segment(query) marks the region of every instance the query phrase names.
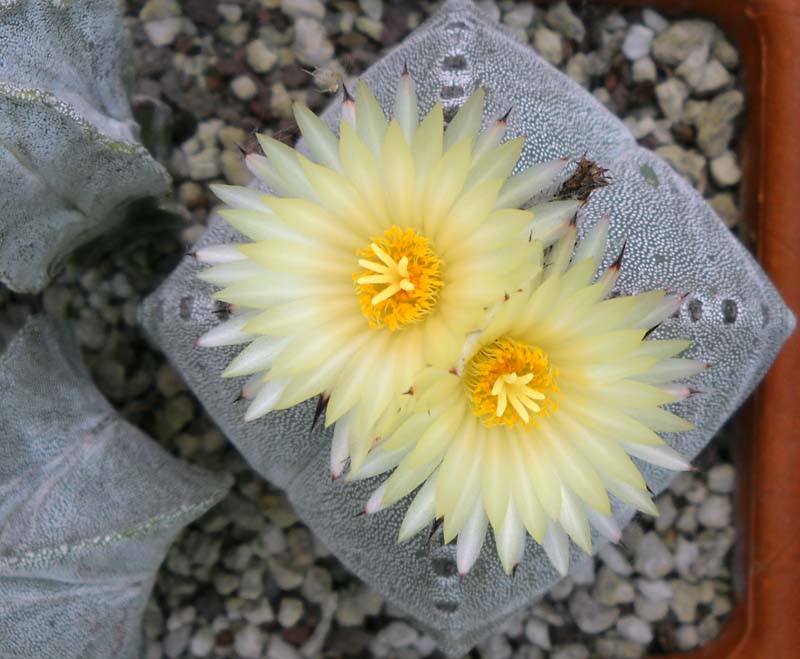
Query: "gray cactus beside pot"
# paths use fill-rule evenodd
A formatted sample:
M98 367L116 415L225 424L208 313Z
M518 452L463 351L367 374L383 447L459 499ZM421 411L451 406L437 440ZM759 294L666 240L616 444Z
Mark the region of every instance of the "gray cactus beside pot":
M225 496L232 478L213 474L175 459L135 427L121 419L94 387L81 360L78 343L67 324L47 316L31 317L0 357L0 389L4 394L0 413L0 656L9 659L137 659L141 652L141 618L160 565L178 532Z
M0 282L19 292L38 292L47 284L67 256L76 248L123 222L134 201L164 193L170 181L165 171L137 141L138 127L133 120L127 94L132 75L128 40L117 3L112 0L92 0L66 3L55 0L13 0L0 3Z

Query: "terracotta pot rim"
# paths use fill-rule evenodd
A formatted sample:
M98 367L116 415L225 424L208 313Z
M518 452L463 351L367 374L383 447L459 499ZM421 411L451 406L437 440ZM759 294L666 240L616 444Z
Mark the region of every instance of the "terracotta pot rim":
M743 582L739 600L719 638L691 653L671 655L666 659L788 659L798 656L800 629L800 539L792 532L800 513L800 486L792 471L800 462L800 442L790 441L800 424L800 411L793 380L800 368L800 333L795 333L785 344L771 370L745 410L747 440L741 443L738 459L736 570ZM800 315L800 203L794 179L800 168L800 122L795 111L800 105L800 3L796 0L606 0L621 7L651 7L669 14L706 17L718 24L741 52L747 98L746 116L740 152L744 175L741 189L742 231L744 242L754 247L760 262L794 314Z

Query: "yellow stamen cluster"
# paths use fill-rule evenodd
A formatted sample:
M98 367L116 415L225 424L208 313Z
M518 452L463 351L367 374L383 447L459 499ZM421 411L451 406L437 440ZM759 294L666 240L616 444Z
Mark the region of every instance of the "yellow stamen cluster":
M503 423L512 428L518 424L529 429L536 426L536 417L548 415L558 407L553 395L559 392L555 379L557 372L552 368L546 355L540 348L527 345L508 338L501 338L483 348L470 359L465 368L464 381L474 413L490 428Z
M374 238L370 245L357 251L358 265L365 270L353 274L362 314L367 318L370 327L376 329L385 327L393 331L421 320L433 309L442 284L440 276L441 261L431 249L428 239L418 234L412 229L392 226L382 236Z

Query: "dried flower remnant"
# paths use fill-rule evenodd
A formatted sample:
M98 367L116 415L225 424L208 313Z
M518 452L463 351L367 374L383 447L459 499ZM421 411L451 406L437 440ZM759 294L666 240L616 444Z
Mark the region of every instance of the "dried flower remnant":
M405 70L399 80L393 118L389 121L367 85L358 83L355 99L344 90L338 136L304 106L295 105L295 115L313 159L267 137L258 136L265 155L249 154L246 165L273 193L243 187L215 186L214 190L227 206L221 216L254 242L203 248L196 258L212 265L199 276L223 288L215 297L233 305L233 317L199 339L200 346L247 344L224 372L225 377L249 376L243 396L252 400L245 417L247 421L320 395L327 425L337 422L331 452L331 472L336 479L348 462L358 470L371 447L372 428L397 395L409 390L417 373L429 364L441 366L454 362L467 335L479 325L485 308L535 275L541 267L542 243L527 240L532 223L553 229L574 217L581 201L573 199L544 202L525 210L520 206L547 188L567 164L566 158L535 165L510 176L519 159L523 138L504 140L508 123L504 116L481 131L485 92L477 89L445 128L441 104L434 105L420 122L412 77Z
M575 198L585 202L595 189L607 186L611 179L607 176L608 170L600 166L595 162L589 159L584 155L578 163L575 171L560 187L556 196L557 199L566 199Z
M687 384L677 383L706 369L706 362L675 357L689 347L689 341L645 339L649 331L674 313L685 299L659 290L607 299L619 276L621 257L595 278L606 248L608 220L603 218L576 247L576 224L563 222L561 236L546 255L543 271L488 312L483 329L470 338L454 368L428 368L415 380L413 400L379 421L380 442L355 478L394 470L369 499L366 512L378 512L421 487L409 506L399 533L402 541L428 526L432 520L442 520L446 543L456 538L458 571L466 573L478 557L489 525L493 528L499 559L509 575L522 558L527 533L540 543L557 570L565 575L569 560L569 538L588 553L592 552L590 526L612 541L618 541L621 533L612 515L608 492L640 511L656 514L646 483L630 456L677 471L690 465L656 433L689 431L691 424L662 407L691 395Z

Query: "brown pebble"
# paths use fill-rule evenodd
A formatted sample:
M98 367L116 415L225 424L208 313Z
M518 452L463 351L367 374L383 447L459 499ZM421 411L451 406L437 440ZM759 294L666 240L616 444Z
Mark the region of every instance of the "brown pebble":
M216 73L209 73L206 77L206 81L207 89L212 92L218 92L222 91L225 87L225 82L222 76Z
M224 629L218 633L215 637L215 644L219 646L226 647L233 645L234 639L234 634L232 630L228 629Z
M282 635L284 640L293 645L300 645L307 640L311 633L311 628L305 625L296 625L296 626L283 630Z
M175 40L173 45L175 51L183 53L188 53L192 51L195 46L193 36L182 34L177 36Z
M269 89L263 89L259 96L250 102L248 106L249 111L264 122L271 121L273 117L271 109L270 94Z
M221 17L217 10L218 0L186 0L183 4L183 10L186 16L196 25L214 28L221 22Z
M280 79L287 88L307 87L310 82L310 74L297 63L292 63L292 64L285 66L280 69Z
M696 133L694 127L688 124L679 122L672 126L672 133L677 143L686 146L693 145L695 142Z

